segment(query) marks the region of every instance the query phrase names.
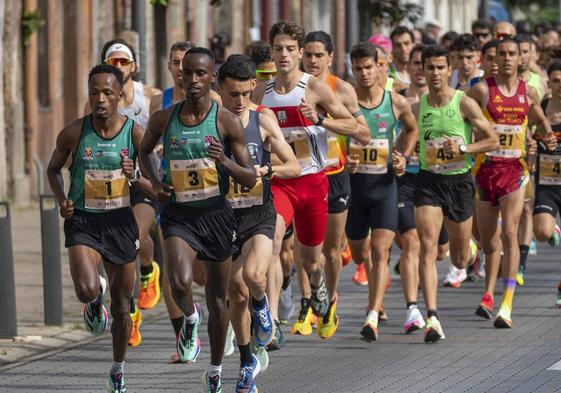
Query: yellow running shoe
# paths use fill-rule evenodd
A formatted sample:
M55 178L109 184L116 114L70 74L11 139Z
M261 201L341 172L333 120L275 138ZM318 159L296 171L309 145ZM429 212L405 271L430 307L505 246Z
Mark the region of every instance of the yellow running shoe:
M323 318L318 318L318 334L320 338L325 339L329 339L333 336L337 329L339 321L336 313L337 303L337 298L331 302L326 314Z
M142 316L140 311L138 307L135 307L135 312L130 314L132 323L132 328L130 336L128 341L128 345L133 347L137 346L141 344L142 338L140 332L140 326L142 322Z
M158 265L156 262L152 262L152 272L146 276L140 275L140 290L138 298L138 304L139 308L144 309L150 309L156 306L160 298L160 285L159 280L160 270Z
M294 335L299 334L305 336L312 334L312 310L309 299L303 298L301 300L301 308L296 321L293 325L290 333Z

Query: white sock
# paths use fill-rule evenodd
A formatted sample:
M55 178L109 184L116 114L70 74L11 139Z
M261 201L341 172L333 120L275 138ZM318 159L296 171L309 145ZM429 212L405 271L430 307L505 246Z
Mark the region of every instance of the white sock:
M188 322L192 324L193 323L195 323L199 321L199 314L197 308L195 307L194 313L190 315L185 317L187 321Z
M369 311L367 315L367 321L377 327L378 325L378 317L379 313L376 311Z
M218 366L211 364L209 364L208 369L208 375L209 377L213 376L220 375L222 371L222 365L218 365Z
M112 375L124 374L125 361L120 362L114 361L110 373Z

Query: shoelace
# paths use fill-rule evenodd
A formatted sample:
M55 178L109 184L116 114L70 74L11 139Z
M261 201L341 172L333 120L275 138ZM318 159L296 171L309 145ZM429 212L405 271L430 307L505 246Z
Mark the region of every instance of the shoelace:
M264 308L265 309L262 309L257 312L260 322L263 327L268 328L271 326L270 323L270 321L268 317L269 314L268 309Z
M250 377L254 376L253 375L253 369L249 366L244 366L246 367L242 367L240 371L240 375L239 379L240 381L243 385L243 387L247 387L248 384L249 386L250 381Z
M194 327L195 324L194 324L187 322L186 322L184 326L184 336L187 340L189 346L191 346L193 343L194 339L193 335Z
M123 387L123 381L122 374L118 374L120 375L113 375L111 376L113 388L113 390L120 392L122 387Z
M208 378L208 382L210 390L210 392L215 392L217 391L220 380L220 378L217 374L216 376L209 376Z

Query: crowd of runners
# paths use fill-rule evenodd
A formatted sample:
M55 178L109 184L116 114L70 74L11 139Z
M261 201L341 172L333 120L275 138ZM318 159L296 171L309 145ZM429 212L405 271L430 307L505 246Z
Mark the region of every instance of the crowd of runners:
M492 26L484 21L474 21L471 34L444 33L439 44L424 45L416 32L400 25L388 36L376 35L350 49L350 75L343 80L330 72L335 49L331 37L323 31L308 32L295 22L281 21L271 27L268 42L254 42L244 54L233 54L218 68L213 51L187 42L176 42L170 49L168 67L175 84L162 92L134 80L138 69L134 47L120 39L110 41L102 48L100 63L89 72L86 114L61 130L48 169L48 179L60 206L75 293L84 306L84 323L93 336L103 334L112 316L113 361L107 387L109 392L125 393L125 358L127 347L141 345L141 310L156 307L162 291L171 323L169 339L177 342L171 363L194 363L202 350L210 351L210 363L203 373L204 392L222 392L222 359L238 347L241 364L235 392L257 392L256 376L269 366L269 352L281 349L288 338L281 324L289 324L291 334L311 335L316 328L319 338L329 340L343 321L337 315L340 270L352 260L357 268L351 280L368 288L363 325L355 334L369 343L379 339L380 322L388 318L383 299L390 280L390 248L402 250L394 269L400 275L404 298L403 333L423 330L421 339L430 344L446 338L438 315L437 294L439 283L457 288L465 279L485 277L481 300L472 310L497 328L514 328L516 315L512 300L517 285L523 285L527 258L534 240L560 246L561 232L555 221L561 206L561 65L547 50L560 44L558 33L552 30L539 35L517 34L515 27L505 21ZM202 348L199 336L203 310L193 299L193 282L205 287L209 348ZM438 279L436 262L449 259L451 268L442 280ZM138 259L141 268L138 298L133 297ZM154 262L155 243L163 248L163 264ZM495 303L494 293L498 278L503 280L501 300ZM62 170L69 160L70 186L64 187ZM110 311L105 309L104 296L109 289ZM418 302L419 288L424 298L424 314ZM561 282L555 303L561 307Z

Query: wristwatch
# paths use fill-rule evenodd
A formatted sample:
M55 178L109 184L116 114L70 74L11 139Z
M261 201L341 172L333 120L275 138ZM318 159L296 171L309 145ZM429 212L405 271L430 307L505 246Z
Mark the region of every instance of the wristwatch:
M314 124L317 126L322 126L323 122L325 118L325 116L321 114L318 113L317 115L318 119L316 123Z
M141 176L141 173L139 169L136 169L132 178L128 179L129 181L129 183L134 183L140 180Z
M467 145L465 144L460 144L459 146L459 150L461 154L466 154L467 152Z

